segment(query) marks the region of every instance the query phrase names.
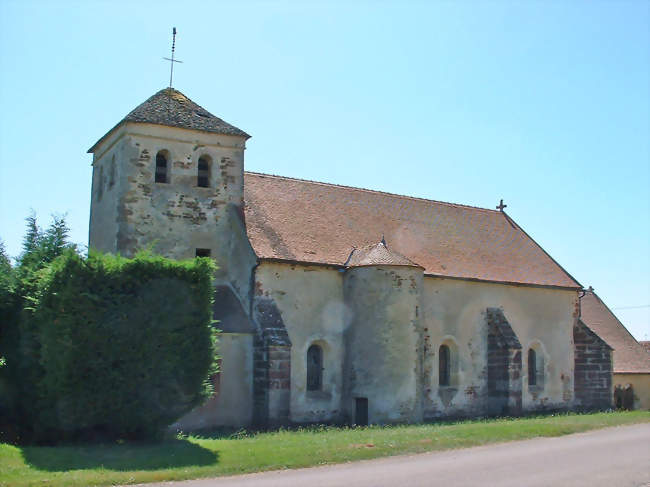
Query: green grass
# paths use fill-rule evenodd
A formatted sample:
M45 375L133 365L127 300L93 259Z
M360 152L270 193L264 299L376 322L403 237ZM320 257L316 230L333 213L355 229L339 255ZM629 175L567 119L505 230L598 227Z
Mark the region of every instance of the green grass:
M565 414L531 418L467 421L455 423L384 427L346 428L325 427L254 434L239 434L221 438L197 437L193 436L149 444L114 444L43 447L20 447L0 443L0 486L75 486L123 484L185 479L337 463L391 455L451 449L544 436L557 436L604 427L645 422L650 422L650 412L616 412L591 414Z

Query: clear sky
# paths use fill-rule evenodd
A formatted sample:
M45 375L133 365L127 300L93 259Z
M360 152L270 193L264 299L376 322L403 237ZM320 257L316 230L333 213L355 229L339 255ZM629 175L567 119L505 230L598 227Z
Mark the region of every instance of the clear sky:
M246 155L246 169L492 208L504 197L508 213L585 287L591 285L638 339L650 339L650 1L637 1L309 2L134 2L0 0L0 235L11 255L17 256L30 208L45 225L51 213L67 213L73 240L87 245L92 157L85 151L134 107L168 84L169 65L160 58L169 55L172 25L178 28L176 87L211 112L251 134Z

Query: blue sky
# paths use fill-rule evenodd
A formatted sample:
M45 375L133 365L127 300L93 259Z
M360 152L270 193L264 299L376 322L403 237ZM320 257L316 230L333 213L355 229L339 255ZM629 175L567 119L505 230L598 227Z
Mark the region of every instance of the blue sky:
M44 225L52 213L67 213L74 241L87 244L91 167L87 149L129 111L168 83L169 67L161 58L169 55L172 25L178 27L177 57L185 62L177 66L174 85L208 110L251 134L246 155L246 169L492 208L504 197L509 214L584 286L592 285L638 339L650 339L650 3L644 1L580 2L219 2L67 2L1 1L0 6L0 234L12 256L19 254L25 218L33 208Z

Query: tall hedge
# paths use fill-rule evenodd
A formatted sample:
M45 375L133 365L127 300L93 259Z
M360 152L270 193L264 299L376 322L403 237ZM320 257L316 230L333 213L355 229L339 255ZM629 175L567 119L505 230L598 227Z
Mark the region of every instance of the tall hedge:
M40 367L34 385L37 397L31 412L36 440L40 441L83 438L143 438L155 436L171 423L200 403L211 393L209 378L215 367L215 332L211 322L214 264L207 258L177 261L142 253L131 259L94 253L85 258L72 251L67 251L49 266L39 280L29 326L39 345L37 353Z

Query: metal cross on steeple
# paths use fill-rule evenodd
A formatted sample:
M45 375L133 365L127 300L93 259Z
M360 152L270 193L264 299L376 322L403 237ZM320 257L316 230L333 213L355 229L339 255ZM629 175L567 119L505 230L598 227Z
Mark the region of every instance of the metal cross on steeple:
M497 209L502 212L503 212L504 208L505 208L508 206L503 203L503 198L502 200L501 198L500 203L496 208Z
M172 88L173 76L173 71L174 63L182 63L182 61L174 59L175 53L175 42L176 32L177 32L175 27L173 27L173 38L171 52L171 58L163 57L164 60L170 61L170 78L169 87Z

